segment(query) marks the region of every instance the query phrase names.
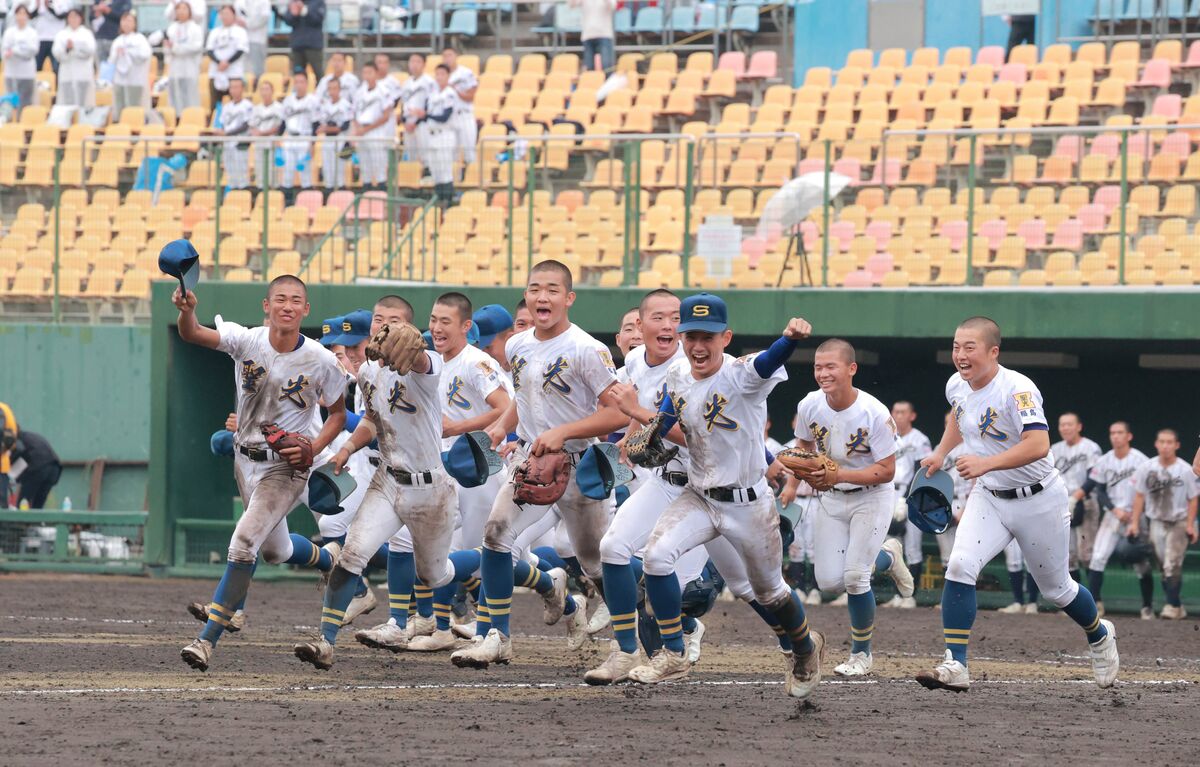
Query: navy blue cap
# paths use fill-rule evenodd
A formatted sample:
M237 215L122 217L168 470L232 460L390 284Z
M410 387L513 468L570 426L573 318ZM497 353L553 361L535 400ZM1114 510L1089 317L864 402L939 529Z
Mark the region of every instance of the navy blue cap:
M954 486L953 479L947 472L939 470L928 478L923 468L919 468L914 477L906 500L909 520L921 530L937 535L944 533L948 528L953 518L952 501L954 494Z
M339 316L322 320L321 337L319 341L323 346L328 347L334 344L336 338L341 335L344 316Z
M169 243L161 249L158 261L159 267L162 272L178 279L183 290L190 291L194 289L199 279L199 254L191 243L183 238Z
M347 346L355 346L370 337L371 333L372 314L370 310L364 309L358 309L343 316L341 328L341 334L331 339L329 343Z
M491 441L485 432L477 431L460 436L451 446L449 450L442 453L442 460L448 474L466 489L483 485L491 475L498 473L504 466L503 459L491 447Z
M210 442L210 448L212 453L217 456L233 457L234 453L234 433L228 430L223 429L215 432L211 435Z
M677 329L679 333L698 331L716 333L722 332L728 328L728 316L726 304L722 299L715 295L707 293L701 293L685 298L681 303L680 315L681 321Z
M632 480L634 475L631 469L619 461L619 448L612 443L602 442L594 445L587 449L579 460L576 467L576 482L583 496L596 500L607 499L615 487L626 484Z
M334 464L328 463L312 471L308 481L308 494L307 499L310 510L317 514L330 515L341 513L344 509L340 504L356 490L357 484L348 471L344 470L338 475L333 474Z
M490 304L482 307L473 313L473 325L478 328L479 338L477 344L480 348L484 348L491 344L498 334L512 328L514 324L513 318L509 311L503 306L498 304Z

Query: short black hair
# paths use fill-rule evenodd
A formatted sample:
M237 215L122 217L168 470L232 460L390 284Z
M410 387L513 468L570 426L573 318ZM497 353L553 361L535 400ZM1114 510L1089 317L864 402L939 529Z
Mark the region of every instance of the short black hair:
M1001 347L1001 331L999 325L993 319L983 316L974 316L963 321L958 327L960 329L967 329L980 331L989 347Z
M435 304L439 304L455 308L463 321L471 319L473 310L472 304L470 300L464 293L453 291L441 295L435 300Z
M416 58L423 62L427 59L424 54L420 52L414 52L409 55L410 60L415 57Z
M443 53L449 51L454 53L457 54L457 51L454 46L450 45L446 45L443 49Z
M267 296L270 296L276 287L283 284L298 284L307 296L307 287L303 280L297 276L290 274L285 274L275 277L269 284L267 290Z
M848 341L838 338L832 338L823 342L816 348L815 353L830 352L839 353L848 364L856 364L856 353L854 347Z
M541 272L551 272L560 277L567 291L573 291L573 278L570 269L566 265L559 261L552 259L546 259L535 264L530 270L529 275L531 280L534 273Z
M522 310L527 308L527 301L523 298L519 300L514 309L514 315L518 312Z
M1120 427L1132 435L1132 430L1128 422L1123 420L1117 420L1110 425L1110 429Z
M1156 436L1161 436L1165 434L1170 434L1173 439L1178 443L1180 441L1178 433L1175 429L1171 428L1160 428L1158 431Z
M361 66L361 70L365 70L369 68L372 70L376 70L375 64L371 61L365 61Z
M382 306L386 308L401 309L407 316L410 323L414 316L414 311L412 305L405 299L399 295L389 294L382 297L375 302L375 306Z
M450 70L448 66L443 63L439 63L435 69L439 71L444 71L448 75L450 74Z
M678 300L678 296L670 290L665 288L659 288L651 291L644 295L639 304L636 308L640 314L645 308L648 301L656 297L670 297Z
M298 77L305 78L303 79L307 80L307 74L306 70L302 69L298 69L292 73L293 80ZM187 3L181 3L181 5L187 5Z
M1076 419L1076 420L1082 427L1082 420L1078 414L1073 411L1067 411L1060 414L1059 418L1070 416Z

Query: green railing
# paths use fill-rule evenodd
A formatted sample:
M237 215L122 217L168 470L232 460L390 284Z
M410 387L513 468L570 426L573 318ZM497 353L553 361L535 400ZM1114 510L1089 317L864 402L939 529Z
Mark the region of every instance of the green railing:
M147 512L6 510L0 509L0 571L37 570L107 573L141 573L143 569L143 531L148 516Z

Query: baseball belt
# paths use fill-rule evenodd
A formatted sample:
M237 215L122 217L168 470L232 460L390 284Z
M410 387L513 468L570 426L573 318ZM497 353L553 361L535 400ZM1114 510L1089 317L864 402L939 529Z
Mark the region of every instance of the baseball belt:
M728 486L724 487L711 488L703 491L706 496L716 501L728 503L734 502L747 503L755 501L758 496L756 492L753 488L741 488Z
M1010 489L994 490L989 489L988 492L997 498L1010 500L1020 498L1028 498L1042 492L1045 488L1041 481L1030 486Z

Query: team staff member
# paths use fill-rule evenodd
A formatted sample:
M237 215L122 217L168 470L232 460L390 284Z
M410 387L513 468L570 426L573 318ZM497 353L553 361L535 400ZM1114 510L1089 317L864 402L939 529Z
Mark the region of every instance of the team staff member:
M462 100L449 84L449 68L444 64L439 64L435 70L436 92L428 97L425 120L427 124L426 132L428 164L438 199L446 206L454 202L454 172L456 133L450 122Z
M340 81L334 80L327 84L325 97L320 100L318 125L315 131L316 135L324 137L321 142L322 160L322 176L325 187L331 191L345 186L345 161L341 156L346 143L344 137L348 135L354 115L354 106L343 94Z
M951 354L956 371L946 383L945 394L954 415L936 449L920 463L930 476L942 467L949 452L964 443L968 452L957 459L956 468L961 478L977 480L967 500L945 575L942 612L946 650L943 661L931 671L918 673L917 681L928 689L968 690L967 647L977 608L976 581L981 570L1013 539L1017 540L1044 595L1084 629L1097 685L1108 688L1116 682L1119 661L1113 624L1100 618L1091 593L1069 576L1070 523L1066 488L1050 458L1050 442L1041 394L1030 379L999 364L1001 337L999 325L985 317L971 317L957 326Z
M19 432L19 428L12 410L6 403L0 402L0 508L9 508L9 481L8 474L11 469L11 451L15 444Z
M30 508L43 509L50 490L57 484L61 474L62 468L59 458L45 437L27 430L22 430L16 437L15 442L10 452L11 461L25 460L26 467L18 477L21 499L28 501Z
M225 94L229 92L231 81L244 78L245 64L244 58L248 51L248 38L244 28L236 24L235 12L232 5L224 5L219 12L220 25L209 32L205 48L207 56L211 59L208 72L211 108L215 110Z

